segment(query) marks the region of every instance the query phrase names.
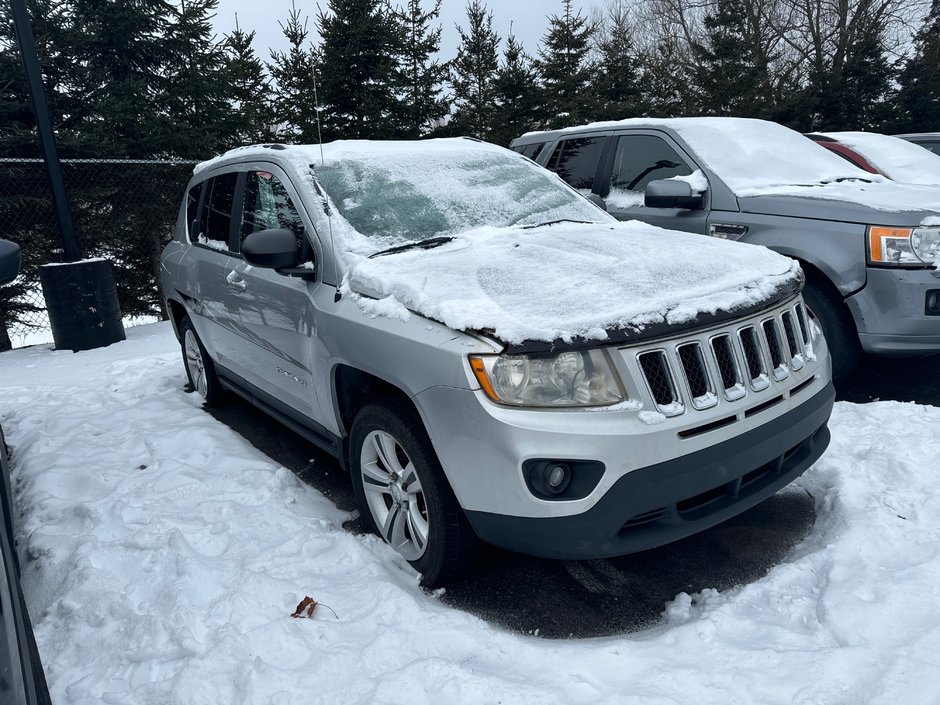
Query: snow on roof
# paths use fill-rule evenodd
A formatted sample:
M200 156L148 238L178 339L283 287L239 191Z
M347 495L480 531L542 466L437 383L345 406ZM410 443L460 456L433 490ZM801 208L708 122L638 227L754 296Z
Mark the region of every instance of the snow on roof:
M858 152L889 178L899 182L926 185L940 185L940 156L916 144L900 138L874 133L857 131L827 132L821 134L832 138Z
M488 228L467 233L433 250L410 251L362 260L348 273L348 288L375 298L390 297L406 308L441 322L456 330L492 330L497 338L508 343L583 339L605 341L609 329L641 329L652 322L687 323L705 314L757 305L800 275L798 264L763 247L666 230L634 221L626 223L560 223L538 227Z
M795 131L774 122L748 118L698 117L694 118L633 118L625 120L594 123L576 128L564 128L561 133L585 129L605 129L621 127L660 127L675 131L707 166L720 177L735 194L740 196L757 195L778 186L816 184L843 179L861 178L877 180L881 178L864 172Z

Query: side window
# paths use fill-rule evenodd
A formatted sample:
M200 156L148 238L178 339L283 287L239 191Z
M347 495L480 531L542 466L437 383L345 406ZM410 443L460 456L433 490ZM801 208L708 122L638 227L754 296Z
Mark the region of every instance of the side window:
M618 137L614 158L609 195L607 199L608 205L617 208L626 208L643 205L643 195L649 182L679 176L689 176L693 170L677 152L662 138L650 135L631 135Z
M592 191L595 174L606 137L575 138L566 140L559 143L547 165L549 169L556 172L563 180L576 189L588 192Z
M198 235L199 223L197 223L198 209L199 201L203 186L202 182L189 190L186 197L186 226L188 230L191 241L195 241Z
M268 171L253 171L247 173L239 246L245 237L255 232L267 229L283 228L291 230L299 236L304 230L303 221L282 183Z
M209 190L206 197L202 216L203 224L198 231L198 242L205 244L214 249L220 249L229 250L229 238L234 197L238 175L235 171L215 177L206 186Z
M533 160L535 160L538 154L546 143L544 141L530 144L521 145L511 148L515 151Z

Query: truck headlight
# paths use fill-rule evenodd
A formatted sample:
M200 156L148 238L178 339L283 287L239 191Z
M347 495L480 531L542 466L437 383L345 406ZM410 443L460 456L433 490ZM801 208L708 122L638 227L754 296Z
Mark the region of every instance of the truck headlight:
M579 351L567 351L556 353L521 355L475 355L470 357L470 365L477 380L489 398L498 403L515 406L552 407L605 406L624 401L626 397L620 380L606 352L598 349Z
M918 265L934 266L940 254L940 228L933 227L901 228L870 226L868 230L868 245L869 261L873 264L884 264L905 266Z

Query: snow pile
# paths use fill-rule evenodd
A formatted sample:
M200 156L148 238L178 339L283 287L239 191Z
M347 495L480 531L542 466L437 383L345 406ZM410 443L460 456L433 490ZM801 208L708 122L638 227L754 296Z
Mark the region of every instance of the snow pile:
M830 132L821 134L832 138L856 151L889 178L902 183L940 186L940 156L921 146L898 137L866 132Z
M367 259L354 266L347 278L351 290L376 298L392 297L405 307L457 330L489 330L505 342L570 340L577 337L605 341L608 329L638 328L654 322L684 323L704 313L734 310L759 303L800 274L796 262L761 247L665 230L636 222L608 224L559 223L535 228L480 229L431 250L414 250Z
M14 455L13 477L26 595L55 703L62 705L184 703L415 705L502 703L509 705L672 705L679 703L918 705L940 701L940 592L940 491L935 444L940 410L909 403L838 404L831 425L833 441L827 452L799 483L815 497L817 522L810 535L763 578L720 594L699 584L664 605L664 622L646 632L581 641L547 641L504 631L449 607L419 588L408 566L375 538L352 535L340 527L346 515L204 412L182 389L184 373L168 323L128 331L129 341L82 354L25 349L0 355L0 416ZM311 620L288 616L307 593L336 611L318 609Z
M706 192L708 189L708 182L702 171L697 169L689 175L683 176L675 176L665 180L674 180L689 183L692 189L693 195L699 195Z

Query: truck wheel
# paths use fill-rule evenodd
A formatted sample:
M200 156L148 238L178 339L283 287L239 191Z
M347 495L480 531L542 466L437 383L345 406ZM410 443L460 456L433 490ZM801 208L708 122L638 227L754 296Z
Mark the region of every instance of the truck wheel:
M422 584L430 588L443 584L472 568L478 557L481 545L451 489L420 419L408 405L396 399L388 398L365 406L354 419L350 436L350 462L354 491L364 524L401 554L422 576Z
M862 352L854 322L843 301L827 286L815 281L809 280L804 288L803 295L811 318L821 327L829 348L832 360L833 380L837 383L845 380L859 364Z
M194 391L200 395L207 406L214 406L220 401L222 394L222 389L212 361L200 340L189 317L185 315L179 325L181 340L182 354L188 380Z

